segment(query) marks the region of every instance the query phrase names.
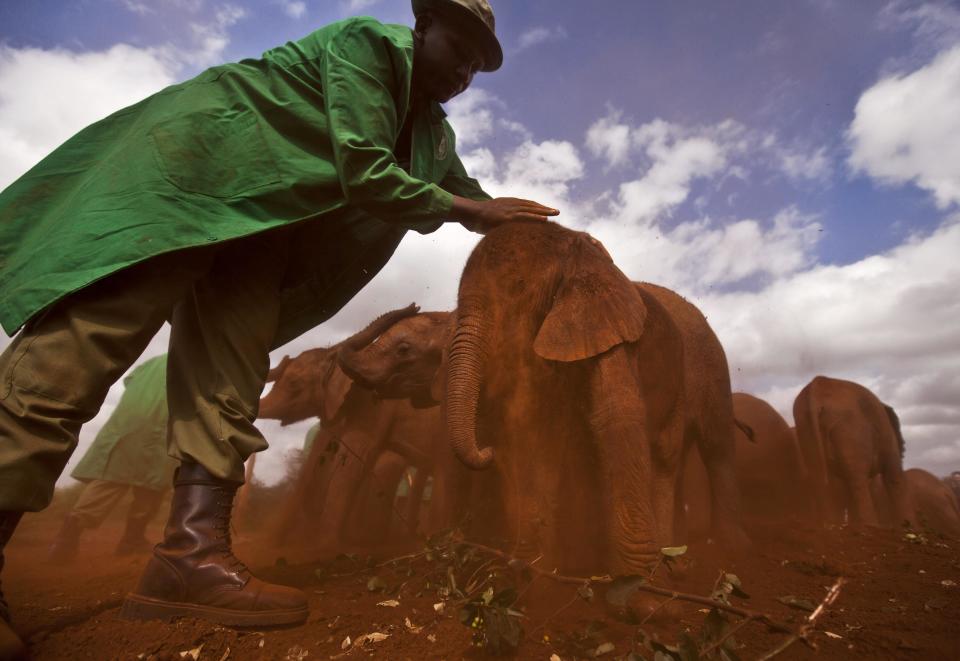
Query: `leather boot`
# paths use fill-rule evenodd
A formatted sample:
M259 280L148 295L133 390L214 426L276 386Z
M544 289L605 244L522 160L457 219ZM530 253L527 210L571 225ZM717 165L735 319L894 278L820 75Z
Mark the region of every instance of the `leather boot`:
M164 532L164 540L156 546L135 592L128 595L121 609L121 615L129 619L169 619L175 617L195 617L231 626L263 626L303 623L308 615L306 595L298 589L266 583L254 577L243 563L235 557L231 549L230 526L233 497L240 484L217 479L198 463L182 463L175 474L170 516Z
M0 661L11 661L25 657L26 647L22 641L12 628L9 608L2 591L2 583L0 583ZM22 515L21 512L0 511L0 575L4 565L4 550L16 527Z
M73 562L78 555L79 543L83 529L78 518L72 514L68 514L65 518L57 535L49 550L48 562L58 564L68 564Z
M125 530L114 551L115 555L122 556L151 552L153 545L145 538L145 533L149 520L143 517L129 517L126 522Z

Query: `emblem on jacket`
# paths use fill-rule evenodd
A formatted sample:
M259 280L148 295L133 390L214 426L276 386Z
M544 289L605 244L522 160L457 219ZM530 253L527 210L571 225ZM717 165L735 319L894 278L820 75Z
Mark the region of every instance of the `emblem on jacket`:
M443 160L446 158L448 146L447 145L447 136L445 130L441 129L441 135L439 141L437 145L436 156L438 160Z

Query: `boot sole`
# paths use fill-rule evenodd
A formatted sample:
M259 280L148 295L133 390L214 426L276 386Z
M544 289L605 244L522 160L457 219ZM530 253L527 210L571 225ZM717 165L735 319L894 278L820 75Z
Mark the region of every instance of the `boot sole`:
M261 611L244 611L185 603L158 600L130 593L123 602L120 611L120 618L131 620L150 620L161 619L168 620L178 617L188 617L202 619L219 624L231 626L267 626L301 624L305 622L309 612L307 607L293 609Z

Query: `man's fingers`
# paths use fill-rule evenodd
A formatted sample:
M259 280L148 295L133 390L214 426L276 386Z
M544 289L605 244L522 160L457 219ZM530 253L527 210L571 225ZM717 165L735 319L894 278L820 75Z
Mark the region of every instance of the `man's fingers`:
M520 200L520 205L522 210L546 216L554 216L559 215L559 210L545 206L536 202L528 200Z
M552 216L559 215L559 210L541 204L535 201L521 198L504 198L514 204L516 209L520 211L527 211L546 216Z
M547 222L548 220L547 216L537 213L525 212L521 212L514 215L515 220L520 221Z

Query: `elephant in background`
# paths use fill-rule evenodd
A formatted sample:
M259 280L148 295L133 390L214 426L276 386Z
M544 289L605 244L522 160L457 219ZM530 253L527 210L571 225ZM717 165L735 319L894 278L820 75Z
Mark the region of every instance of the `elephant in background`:
M743 511L746 516L777 519L786 516L810 516L810 503L806 491L807 471L796 437L796 432L772 406L765 401L747 393L737 392L732 395L733 410L735 421L735 472L741 495ZM695 534L704 531L709 517L709 504L705 486L705 470L698 451L688 453L685 475L685 492L690 528Z
M944 484L949 488L950 488L959 504L960 502L960 471L953 471L951 474L943 479Z
M543 553L545 566L598 572L633 573L647 570L677 537L678 493L683 456L689 445L697 442L708 462L714 503L714 527L719 540L741 547L749 544L739 522L739 501L733 471L733 422L729 378L723 351L699 310L674 293L655 285L632 283L619 271L601 245L588 235L548 223L504 225L489 232L471 254L461 279L457 310L445 350L420 351L421 360L383 359L394 338L407 332L408 319L359 352L339 356L345 370L390 395L442 402L450 441L459 459L476 471L491 466L497 488L484 490L486 501L478 501L476 489L469 505L500 514L505 536L520 554Z
M871 492L870 483L875 476L880 476L883 486L879 493L880 509L888 507L897 524L913 520L903 474L902 461L905 445L896 413L861 384L817 375L796 397L793 408L798 440L808 471L810 488L820 520L826 523L842 523L845 510L853 524L880 525L880 517Z
M916 467L903 472L909 506L914 515L914 519L921 527L938 533L960 538L960 504L951 489L941 480L927 471ZM892 519L889 504L883 497L883 483L881 477L877 476L872 480L871 487L882 521L889 524L898 522Z
M443 409L439 407L442 396L443 362L454 330L455 312L435 311L404 316L394 323L382 326L376 338L371 335L344 343L338 354L339 367L355 382L376 392L378 396L390 401L407 400L417 409L433 408L435 414L443 416ZM481 520L488 524L485 529L492 530L494 511L482 511L475 501L471 507L470 491L490 491L493 487L488 480L482 479L460 463L447 442L431 454L434 465L431 504L428 520L430 530L436 531L462 525L467 518Z
M286 538L294 530L317 530L320 537L314 540L319 545L339 546L358 537L370 539L370 526L364 531L364 521L389 519L397 486L407 465L417 467L417 479L407 500L403 518L413 533L418 520L423 489L433 467L432 455L438 445L446 449L439 410L416 409L407 401L382 399L373 392L354 383L337 365L337 354L344 342L331 348L309 350L292 359L286 357L267 377L275 383L270 392L260 400L260 417L280 420L283 425L317 416L323 424L304 463L280 522L280 539ZM372 517L370 507L361 505L368 493L382 492L380 515ZM415 310L409 308L370 324L391 323ZM361 337L373 331L369 328L354 336ZM401 459L390 460L388 452Z

